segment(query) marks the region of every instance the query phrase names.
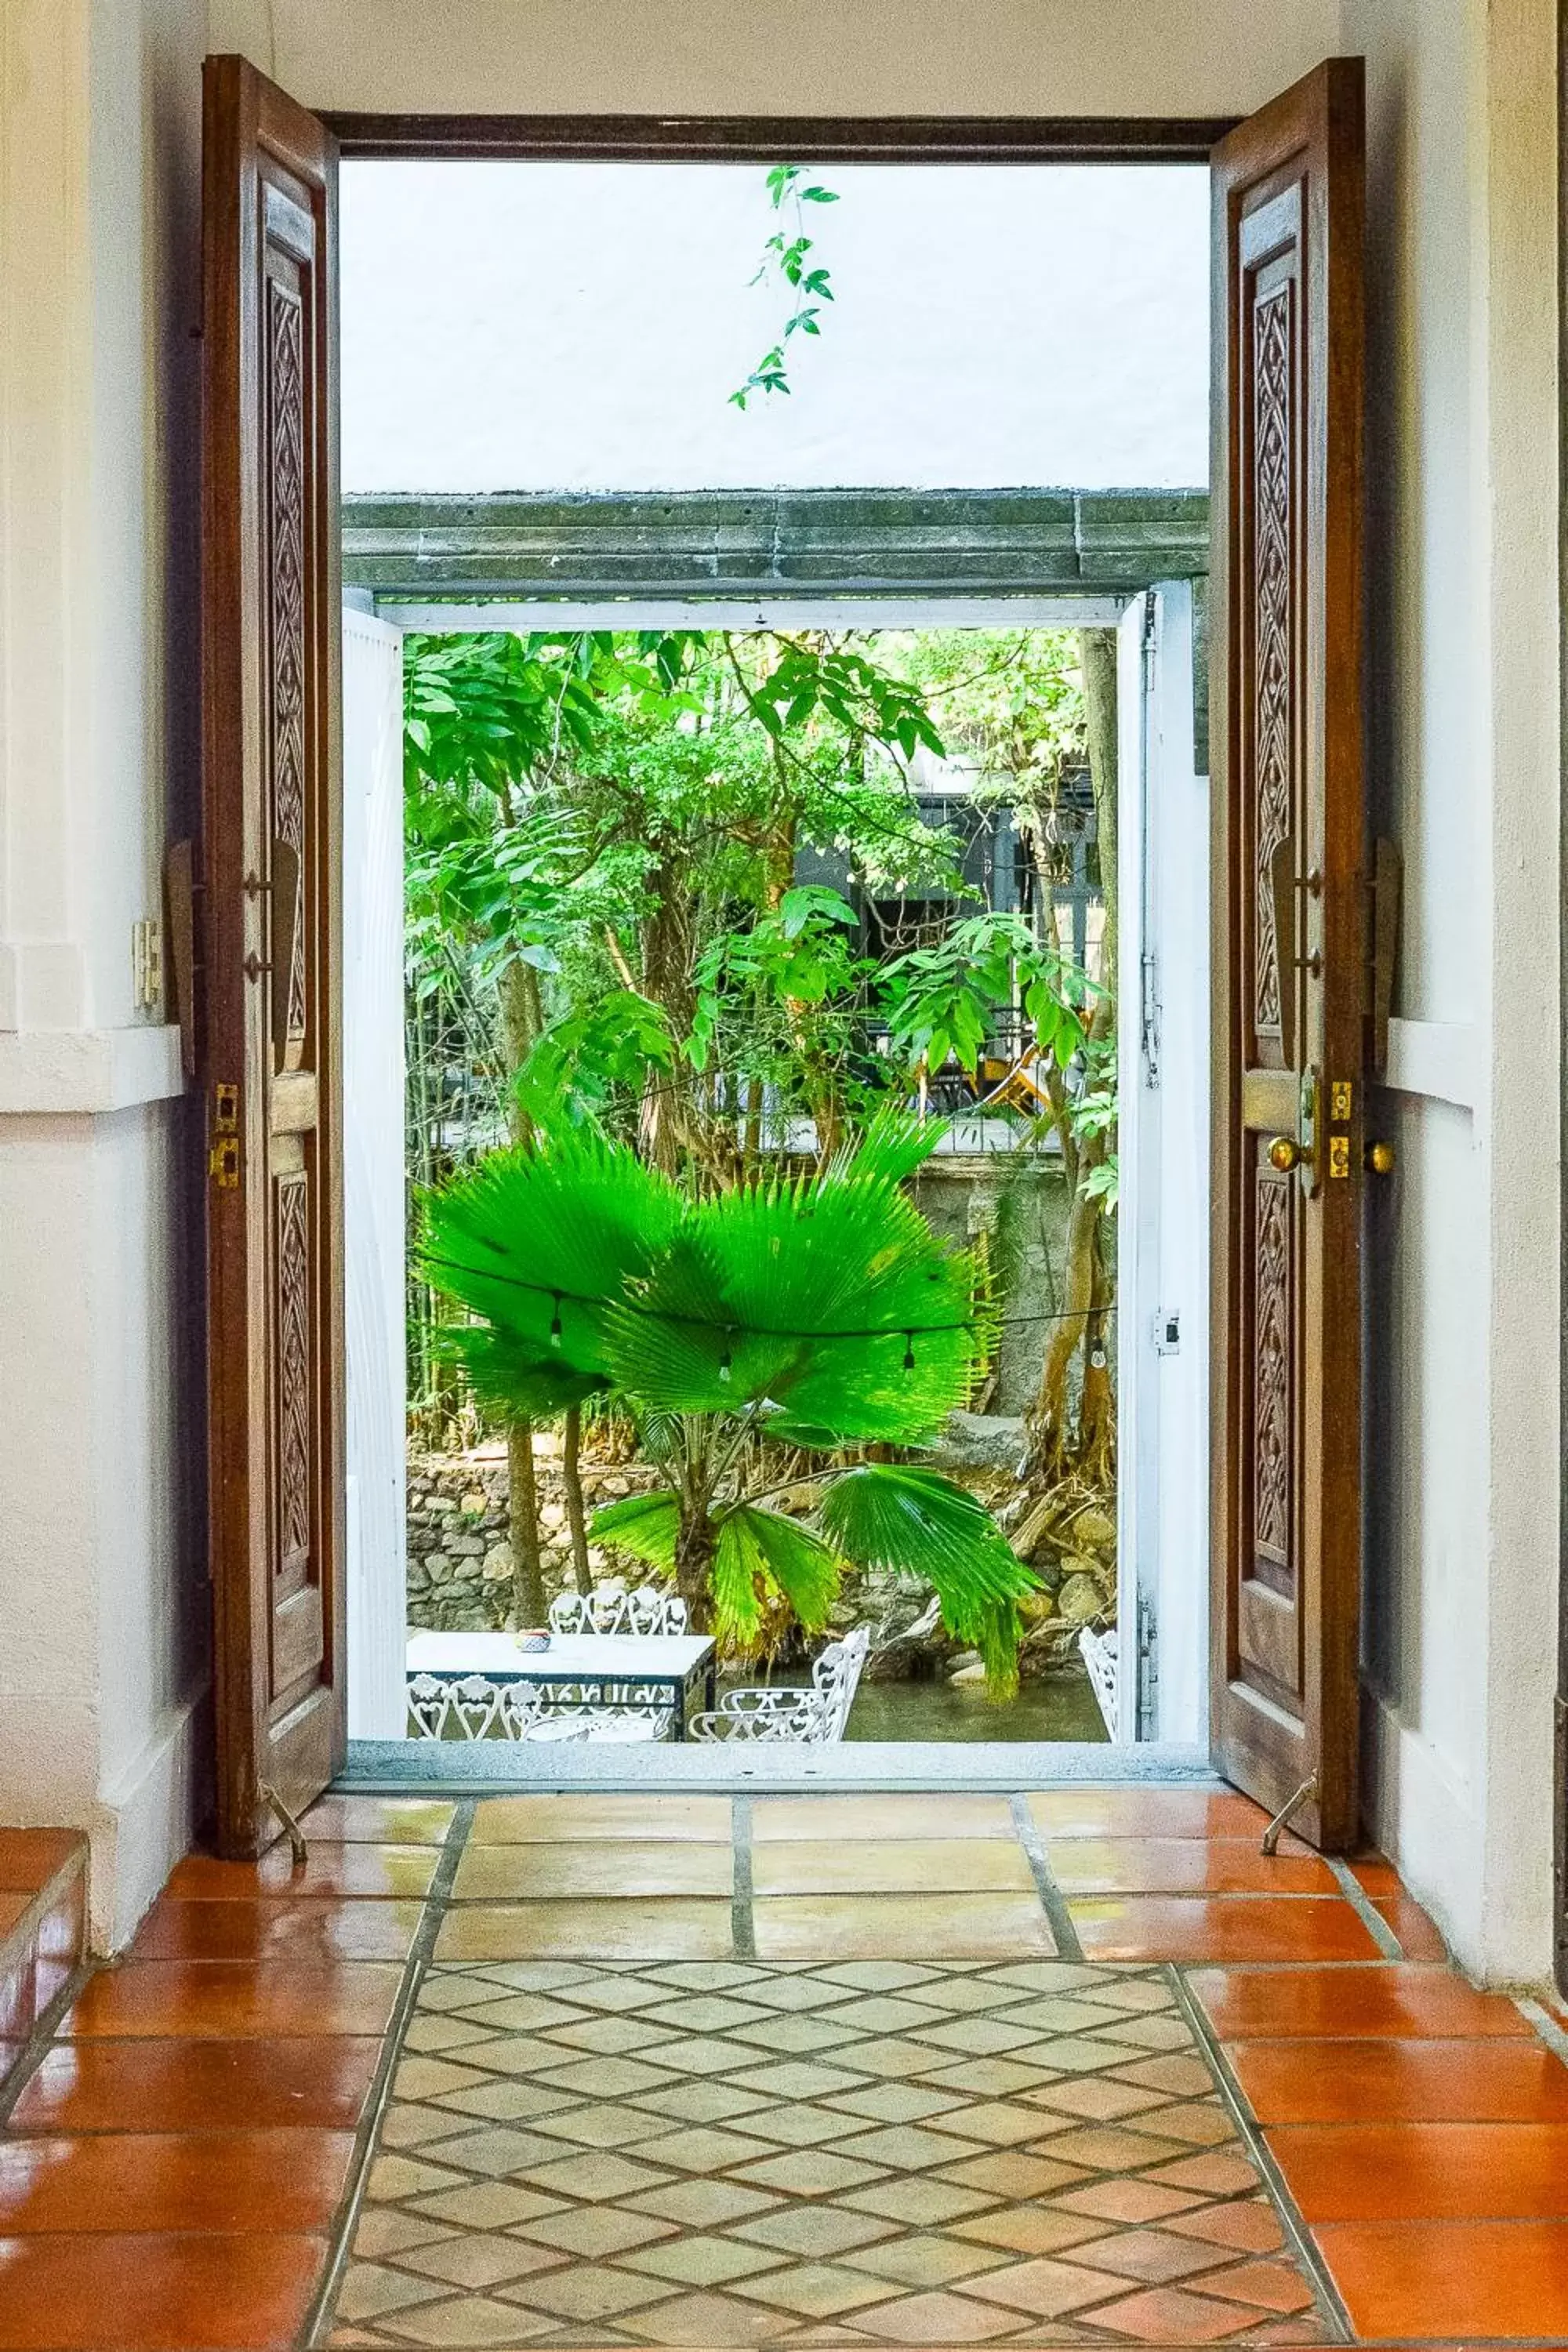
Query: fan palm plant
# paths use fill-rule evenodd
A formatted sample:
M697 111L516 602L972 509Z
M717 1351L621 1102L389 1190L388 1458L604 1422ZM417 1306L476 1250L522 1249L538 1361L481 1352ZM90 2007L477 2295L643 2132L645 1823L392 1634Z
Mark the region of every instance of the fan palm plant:
M666 1471L668 1485L598 1510L592 1534L672 1576L695 1621L744 1648L781 1597L808 1633L826 1625L845 1565L911 1570L930 1580L950 1634L980 1651L994 1692L1016 1687L1019 1599L1036 1586L992 1517L968 1490L921 1465L842 1458L858 1447L928 1445L983 1370L993 1339L971 1256L942 1244L902 1187L935 1143L936 1130L883 1119L855 1151L810 1179L775 1180L698 1200L590 1127L542 1131L529 1146L495 1155L427 1200L425 1254L428 1276L477 1318L453 1335L480 1401L506 1416L545 1415L602 1394L632 1412L645 1453ZM785 1485L770 1485L763 1439L807 1457ZM810 1524L773 1506L811 1494Z

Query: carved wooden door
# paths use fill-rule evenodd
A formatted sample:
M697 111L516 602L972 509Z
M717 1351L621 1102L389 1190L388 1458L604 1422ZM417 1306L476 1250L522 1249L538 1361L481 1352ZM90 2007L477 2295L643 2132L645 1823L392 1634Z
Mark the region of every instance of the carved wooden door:
M1224 1774L1276 1811L1300 1794L1296 1830L1330 1851L1354 1841L1358 1828L1358 1666L1361 1555L1360 1249L1363 1115L1366 856L1363 840L1361 571L1364 83L1359 59L1333 59L1228 136L1214 158L1213 748L1219 921L1215 940L1214 1322L1215 1422L1210 1710L1215 1753Z
M210 1562L214 1593L218 1821L225 1852L255 1853L329 1780L342 1758L344 1713L342 1287L340 1034L340 626L336 436L335 143L321 124L237 58L216 58L205 65L203 568L205 1083L207 1110Z

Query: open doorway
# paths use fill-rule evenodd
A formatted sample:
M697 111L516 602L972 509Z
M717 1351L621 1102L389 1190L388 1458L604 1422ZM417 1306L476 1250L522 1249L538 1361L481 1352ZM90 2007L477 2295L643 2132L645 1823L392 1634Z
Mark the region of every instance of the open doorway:
M675 1562L646 1508L670 1484L666 1395L616 1381L523 1414L462 1377L463 1327L495 1298L425 1248L404 1291L402 1175L420 1196L565 1120L698 1201L813 1181L889 1117L919 1132L901 1190L938 1262L962 1269L963 1312L844 1335L916 1389L956 1317L963 1358L928 1425L894 1413L807 1457L788 1428L751 1433L712 1499L732 1507L739 1480L810 1537L834 1475L872 1462L941 1478L982 1507L1016 1574L1001 1637L909 1555L834 1563L829 1593L754 1562L750 1604L689 1593L689 1616L717 1621L721 1687L800 1688L826 1641L863 1635L868 1656L842 1732L850 1742L1195 1741L1203 1721L1205 1594L1206 796L1201 680L1207 446L1206 179L1193 167L949 169L350 164L343 191L347 577L346 865L350 1479L352 1731L397 1738L412 1659L444 1737L499 1728L483 1643L665 1582ZM570 1357L583 1276L554 1266L547 1220L528 1243L544 1344ZM390 1123L406 1061L406 1155L395 1183ZM720 1459L744 1433L715 1391L710 1435ZM647 239L683 258L674 281L642 266ZM394 1430L407 1406L406 1484Z
M204 810L201 982L189 1047L208 1073L208 1368L219 1822L226 1850L251 1853L345 1765L350 1675L344 1304L343 827L337 198L340 160L773 160L814 152L842 163L1209 163L1214 285L1209 1099L1209 1756L1221 1773L1334 1852L1357 1836L1363 1171L1389 1165L1367 1130L1368 1087L1384 1067L1397 918L1398 851L1365 839L1362 724L1362 397L1363 373L1364 79L1359 59L1331 59L1243 123L748 122L315 117L234 57L205 68L204 430ZM1157 530L1107 540L1094 493L1043 497L1046 562L1012 577L1002 532L995 595L1177 580ZM816 588L824 569L809 531L839 493L802 494L804 538L771 537L755 583L739 579L718 517L696 537L700 577L673 589L679 606L755 584L733 626L769 630L768 601ZM491 592L527 561L526 535L458 548L458 579L442 571L452 504L411 533L418 587L443 586L442 627ZM1017 1636L1018 1553L977 1502L927 1468L920 1490L977 1533L1015 1610L988 1645L1005 1669ZM856 583L890 628L889 595L930 588L931 565L857 531ZM1107 1748L975 1743L964 1755L1061 1772ZM836 1748L923 1781L958 1751L919 1744ZM1119 1674L1115 1706L1123 1767L1195 1768L1198 1753L1126 1745L1133 1716ZM850 1471L862 1494L917 1484L910 1465L866 1461ZM188 967L194 931L174 858L174 940ZM902 1341L895 1369L910 1375L916 1318L863 1335ZM1117 1665L1132 1636L1124 1555L1119 1565ZM628 622L634 570L595 588ZM889 1221L907 1232L910 1203L885 1158ZM716 1383L732 1303L705 1319ZM996 621L989 597L979 613L921 614L904 625ZM492 1758L500 1742L442 1742L443 1757ZM395 695L374 740L400 744L402 704ZM845 1335L789 1325L761 1336L818 1341ZM1194 588L1190 688L1205 668ZM1184 761L1185 722L1157 735ZM1153 609L1151 645L1174 644ZM947 592L976 597L974 570ZM545 1291L532 1266L511 1287ZM552 569L545 601L569 593Z

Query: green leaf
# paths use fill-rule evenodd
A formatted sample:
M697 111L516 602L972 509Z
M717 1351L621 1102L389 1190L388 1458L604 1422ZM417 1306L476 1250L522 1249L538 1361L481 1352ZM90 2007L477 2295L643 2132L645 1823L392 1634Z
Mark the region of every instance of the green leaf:
M826 1625L838 1590L840 1559L819 1536L778 1513L743 1504L724 1514L720 1526L713 1577L717 1631L743 1643L753 1637L761 1622L763 1602L772 1586L782 1591L805 1631L818 1632Z
M608 1503L595 1512L588 1529L595 1542L606 1542L651 1565L670 1571L674 1567L679 1520L679 1498L673 1491L658 1490Z
M862 1567L903 1569L927 1577L941 1601L943 1622L953 1637L980 1648L992 1688L1004 1693L1016 1682L1017 1600L1038 1587L1035 1576L1015 1555L997 1523L970 1492L932 1471L905 1465L869 1464L849 1469L834 1481L824 1496L819 1515L826 1535L846 1559Z
M974 1261L942 1245L900 1186L873 1161L863 1173L841 1161L814 1181L742 1187L694 1204L658 1262L632 1289L625 1307L607 1310L605 1327L617 1383L667 1411L734 1413L767 1401L847 1438L927 1443L966 1396L990 1349L987 1309L976 1304Z

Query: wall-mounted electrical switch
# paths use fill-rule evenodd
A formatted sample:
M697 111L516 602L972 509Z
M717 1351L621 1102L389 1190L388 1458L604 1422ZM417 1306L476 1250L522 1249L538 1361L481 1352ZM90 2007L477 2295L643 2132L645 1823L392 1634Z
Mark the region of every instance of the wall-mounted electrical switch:
M153 1009L161 1004L163 992L162 925L158 919L150 918L136 921L132 927L133 1003L138 1010Z

